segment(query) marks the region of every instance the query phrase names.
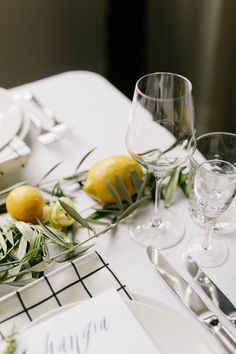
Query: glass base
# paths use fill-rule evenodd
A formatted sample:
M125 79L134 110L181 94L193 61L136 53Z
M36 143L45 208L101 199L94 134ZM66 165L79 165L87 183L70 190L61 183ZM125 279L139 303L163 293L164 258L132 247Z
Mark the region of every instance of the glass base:
M203 246L206 237L202 236L201 237L197 237L192 239L187 245L187 252L199 266L211 268L212 267L216 267L222 265L226 260L228 255L228 251L225 245L222 241L216 239L212 239L211 246L209 249L204 249Z
M129 217L128 222L128 228L130 236L137 242L141 245L146 247L150 245L157 247L159 249L166 249L171 247L175 245L181 241L184 235L185 230L184 226L176 215L168 210L160 208L161 224L157 226L153 226L151 219L153 215L153 208L154 210L153 204L149 205L142 209L138 212Z

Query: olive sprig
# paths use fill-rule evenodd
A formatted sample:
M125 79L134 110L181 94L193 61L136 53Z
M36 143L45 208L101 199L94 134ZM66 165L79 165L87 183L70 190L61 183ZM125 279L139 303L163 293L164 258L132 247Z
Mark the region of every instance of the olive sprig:
M77 211L61 199L59 201L63 209L76 221L77 230L83 229L87 230L88 237L82 241L74 239L75 231L76 227L69 227L60 231L42 223L39 219L37 225L16 221L0 221L0 283L7 283L14 286L23 286L34 279L42 276L47 269L56 262L65 262L81 256L90 249L93 245L94 240L114 228L137 210L154 199L155 189L155 176L151 173L145 173L142 180L136 171L131 171L130 176L136 191L135 195L130 194L120 176L115 176L116 186L106 181L107 188L113 197L115 203L106 205L97 204L86 217L82 217ZM36 185L42 189L50 184L53 188L46 190L52 198L60 198L66 195L64 191L64 187L66 183L75 183L78 189L82 188L87 176L87 171L78 171L82 164L94 149L91 149L80 161L75 170L74 174L58 180L51 181L51 184L46 182L46 178L57 168L58 164L52 167L40 180ZM164 201L164 205L168 207L173 203L174 199L175 191L178 186L182 189L185 195L188 196L188 171L186 167L178 167L168 175L163 184L162 193L162 197ZM52 243L56 249L56 254L51 252L51 247ZM0 192L0 196L9 191L12 189L9 188L4 191ZM96 230L96 225L99 225L99 230ZM24 182L17 184L20 185L26 183ZM28 277L24 276L28 273Z

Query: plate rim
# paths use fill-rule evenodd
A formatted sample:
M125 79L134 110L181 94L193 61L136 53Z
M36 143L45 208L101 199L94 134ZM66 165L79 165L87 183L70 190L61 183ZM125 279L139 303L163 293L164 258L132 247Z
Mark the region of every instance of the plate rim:
M6 115L3 115L2 119L1 130L3 129L9 131L11 133L10 136L12 137L7 139L7 140L0 144L0 150L4 149L11 141L14 137L16 135L18 135L18 131L19 131L23 121L23 113L21 108L11 95L8 90L1 87L0 88L0 94L2 93L7 99L9 103L9 109L7 110L14 109L16 112L16 116L12 119L9 121L9 117L6 117ZM4 120L13 123L12 122L12 120L15 124L15 126L9 128L4 128ZM14 132L14 135L12 135L12 131ZM3 124L3 128L2 127Z
M31 124L30 117L30 113L28 109L24 104L20 103L18 103L19 106L21 110L22 114L22 120L21 125L16 135L21 139L24 140L30 128L30 122Z

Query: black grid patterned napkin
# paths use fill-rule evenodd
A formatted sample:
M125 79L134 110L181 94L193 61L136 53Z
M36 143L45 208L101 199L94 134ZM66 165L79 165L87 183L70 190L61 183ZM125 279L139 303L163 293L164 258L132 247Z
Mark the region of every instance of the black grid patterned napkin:
M46 313L61 306L71 303L88 299L111 288L115 288L125 299L132 299L125 287L111 269L108 263L107 264L98 252L94 251L76 260L61 267L41 278L15 292L3 297L0 301L0 340L10 333L13 328L17 331L21 329L32 321Z

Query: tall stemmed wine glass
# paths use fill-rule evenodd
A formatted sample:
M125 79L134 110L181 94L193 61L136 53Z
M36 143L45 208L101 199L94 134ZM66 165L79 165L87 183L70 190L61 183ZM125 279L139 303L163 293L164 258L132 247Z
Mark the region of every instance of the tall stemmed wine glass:
M154 174L156 178L156 190L154 211L150 205L133 215L129 222L129 233L137 242L145 246L154 245L159 249L163 249L168 248L178 243L182 238L184 234L184 226L180 219L171 212L160 207L160 190L162 179L174 168L186 162L189 157L194 151L196 146L194 120L194 111L192 97L192 86L190 81L183 76L171 73L159 72L146 75L137 81L135 88L126 139L126 146L130 156L134 159L150 172Z
M199 210L204 215L206 232L204 237L196 237L191 240L187 246L187 253L200 265L204 267L213 267L221 265L227 259L227 249L223 241L212 238L212 233L218 217L229 207L236 193L236 168L231 163L221 160L216 159L203 162L197 169L194 181L194 189Z

